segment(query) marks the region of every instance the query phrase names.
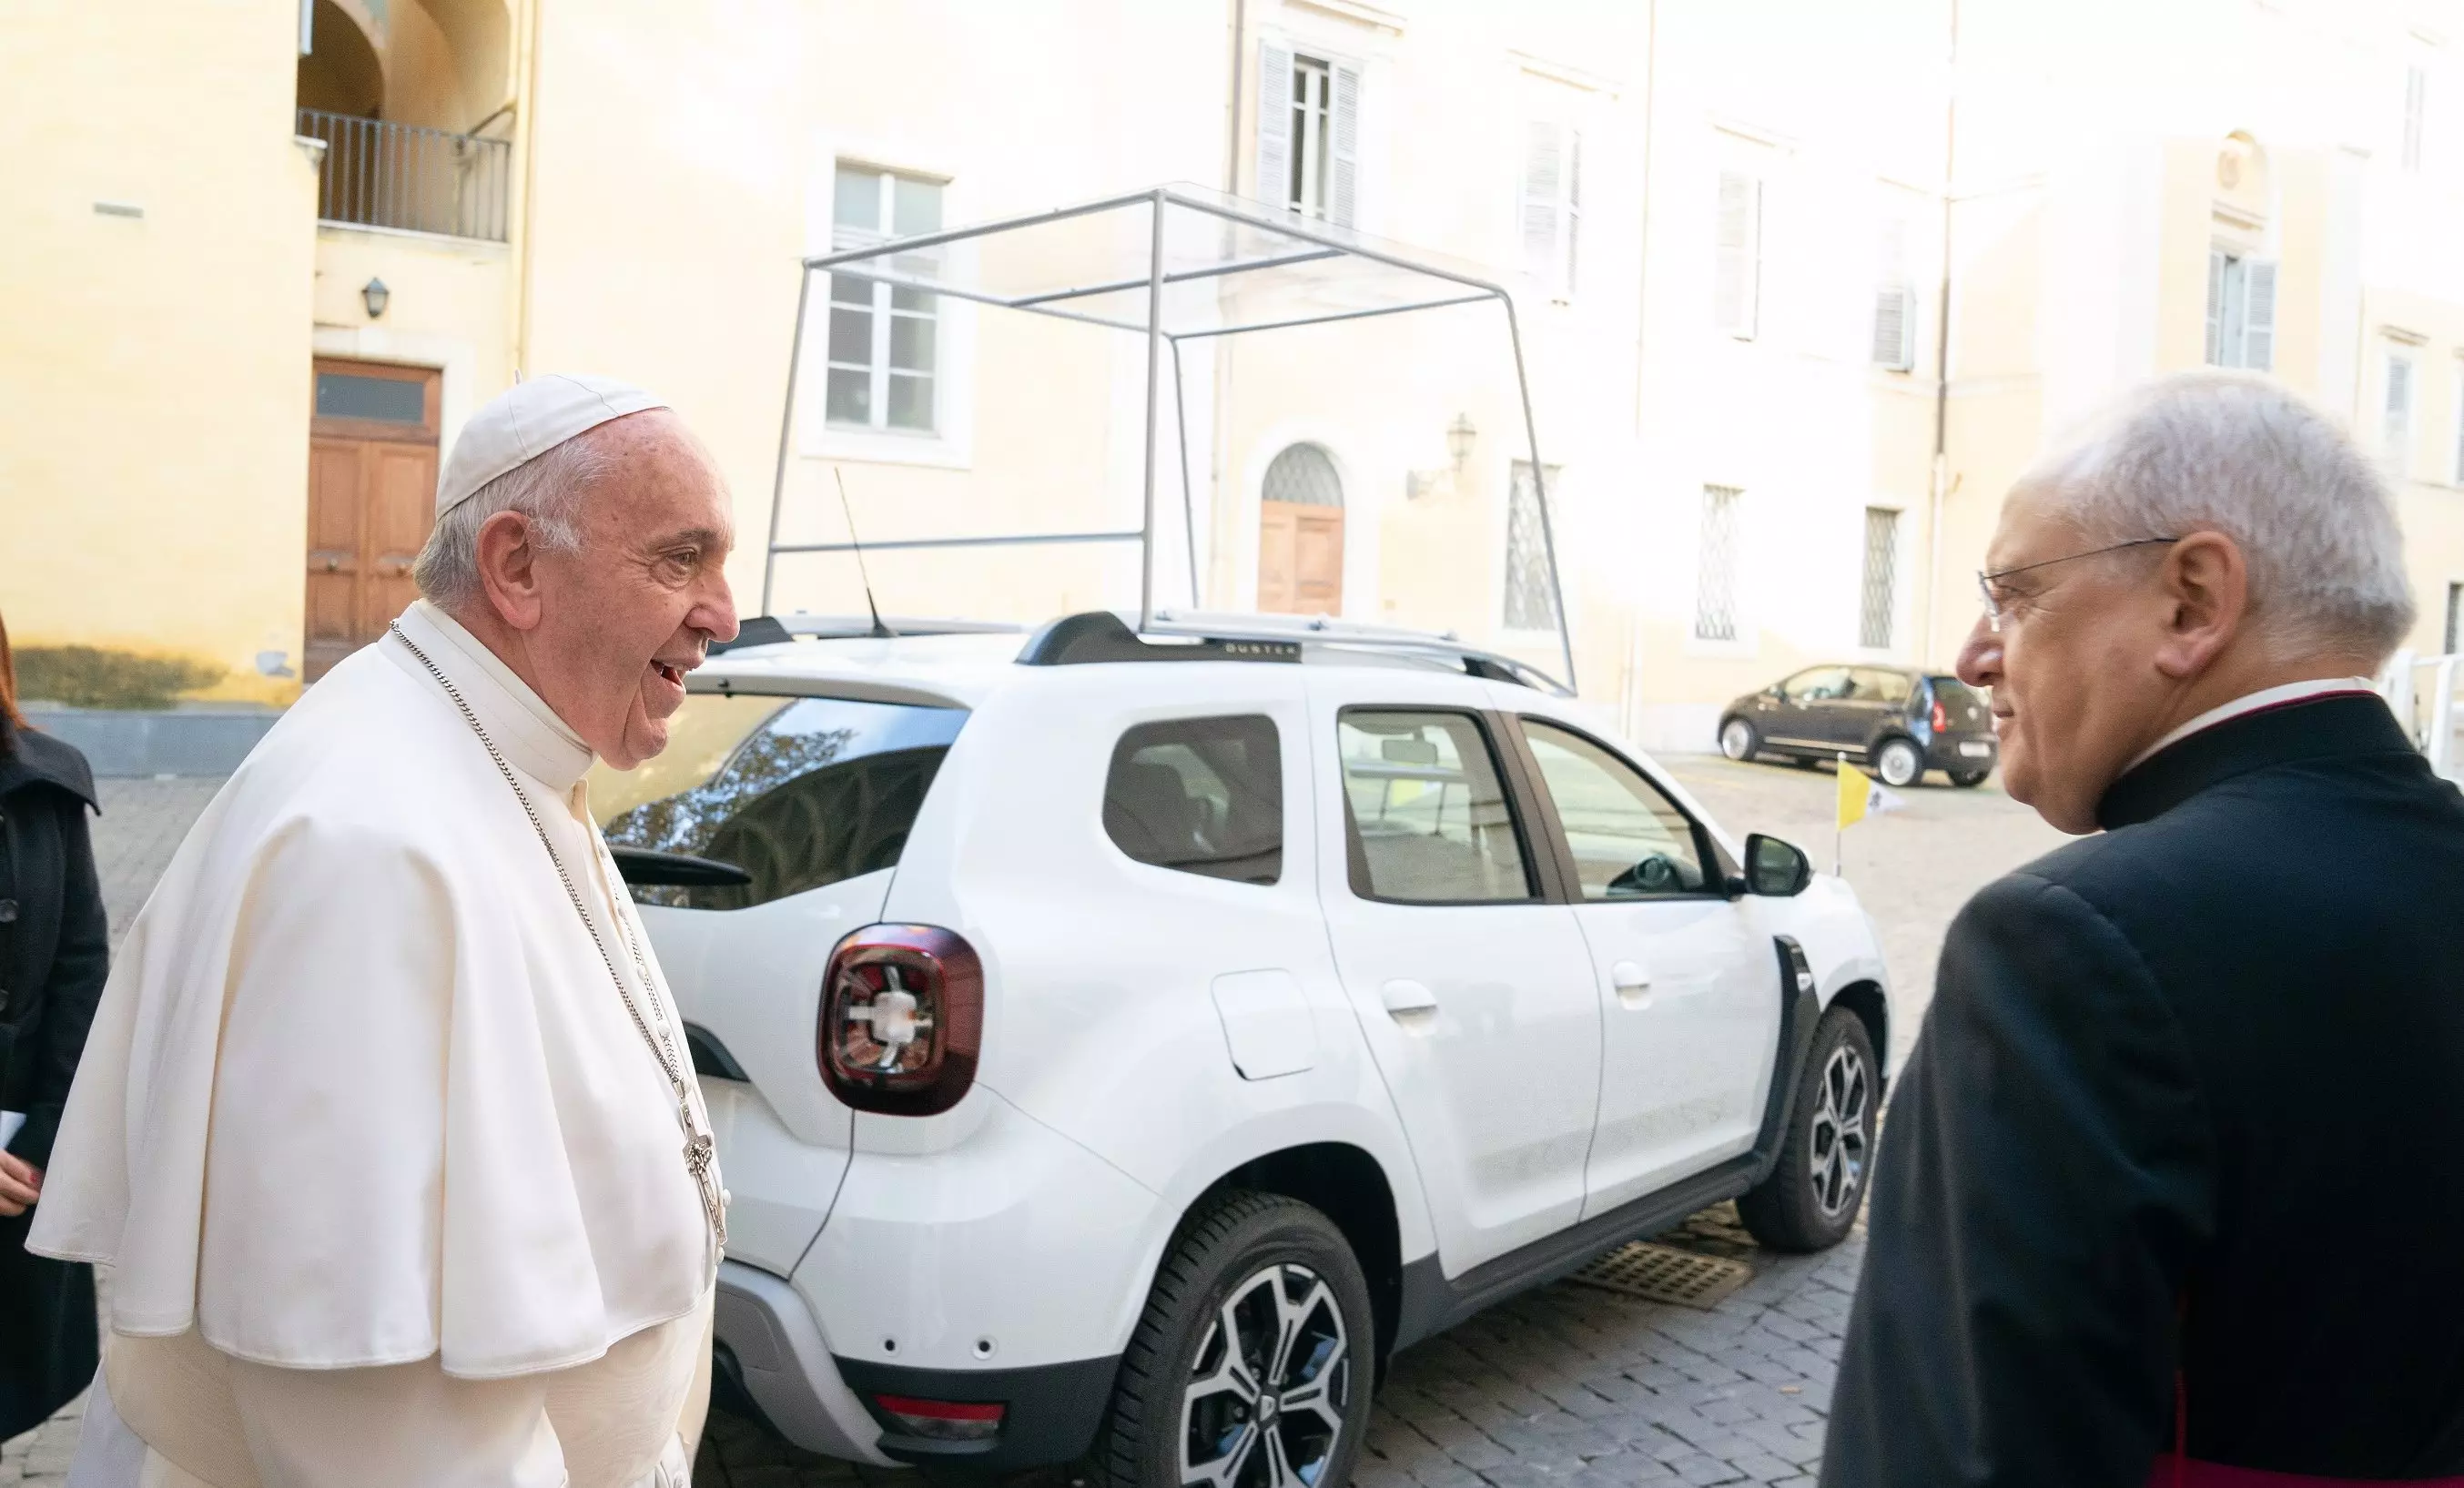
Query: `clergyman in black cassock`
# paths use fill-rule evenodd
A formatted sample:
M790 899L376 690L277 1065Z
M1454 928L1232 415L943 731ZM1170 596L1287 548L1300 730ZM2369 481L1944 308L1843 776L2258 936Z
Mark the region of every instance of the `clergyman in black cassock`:
M2016 488L1989 560L2004 573L1960 665L1972 683L1994 686L2009 789L2070 831L2103 829L1987 886L1950 927L1926 1023L1890 1107L1877 1161L1865 1267L1841 1360L1822 1476L1829 1486L2123 1488L2382 1480L2464 1483L2464 797L2437 776L2362 678L2412 619L2398 568L2387 597L2393 516L2365 459L2287 393L2197 376L2141 396L2089 448ZM2334 549L2333 521L2358 528L2307 599L2267 548ZM2257 459L2291 467L2213 489L2199 484ZM2335 509L2306 525L2284 516L2310 501Z

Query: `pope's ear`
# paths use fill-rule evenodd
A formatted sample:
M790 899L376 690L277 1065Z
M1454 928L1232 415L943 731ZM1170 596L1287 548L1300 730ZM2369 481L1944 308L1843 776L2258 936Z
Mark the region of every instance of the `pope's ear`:
M506 511L491 515L479 530L475 545L476 565L488 603L505 624L524 632L539 625L542 607L537 560L539 552L529 516L517 512Z

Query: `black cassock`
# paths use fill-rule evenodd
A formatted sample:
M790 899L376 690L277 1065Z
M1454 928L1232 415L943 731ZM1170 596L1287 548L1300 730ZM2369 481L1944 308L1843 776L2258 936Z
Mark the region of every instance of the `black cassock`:
M108 955L105 921L85 818L96 793L85 760L74 748L41 733L15 733L0 716L0 1110L23 1111L28 1119L8 1145L10 1152L39 1168L48 1166L53 1140L105 976ZM32 1428L88 1385L98 1366L96 1302L92 1267L34 1256L23 1248L33 1212L0 1219L0 1439Z
M1949 929L1930 1014L1889 1109L1874 1181L1867 1255L1837 1378L1822 1479L1831 1488L2041 1485L2045 1488L2141 1488L2182 1431L2192 1461L2324 1477L2429 1478L2464 1474L2464 797L2431 772L2376 696L2335 695L2247 714L2178 742L2125 775L2100 803L2104 833L2068 845L1981 891Z

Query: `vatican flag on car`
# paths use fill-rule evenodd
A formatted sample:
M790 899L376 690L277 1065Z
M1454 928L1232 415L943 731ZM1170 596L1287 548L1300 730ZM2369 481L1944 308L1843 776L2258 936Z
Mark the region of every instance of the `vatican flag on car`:
M1843 754L1837 767L1837 829L1844 829L1870 815L1899 810L1904 803L1902 798L1851 766Z

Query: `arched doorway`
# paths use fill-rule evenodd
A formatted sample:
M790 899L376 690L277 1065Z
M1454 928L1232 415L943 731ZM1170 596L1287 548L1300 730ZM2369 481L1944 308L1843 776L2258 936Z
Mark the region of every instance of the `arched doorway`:
M1280 451L1266 470L1262 492L1258 606L1261 611L1333 615L1342 612L1344 513L1340 479L1329 452L1315 444L1296 443Z

